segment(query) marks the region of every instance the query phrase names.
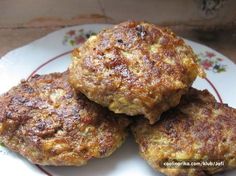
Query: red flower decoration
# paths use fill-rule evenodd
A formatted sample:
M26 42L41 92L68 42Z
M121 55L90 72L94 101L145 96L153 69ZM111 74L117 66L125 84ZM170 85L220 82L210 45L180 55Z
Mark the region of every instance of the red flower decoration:
M198 54L198 61L202 66L205 70L211 71L215 73L227 72L226 71L227 65L224 65L223 60L224 62L224 59L216 55L215 53L207 51L205 51Z
M79 36L75 38L75 42L77 45L85 42L85 38L81 36Z
M216 55L212 52L210 52L206 51L206 57L211 58L215 56Z
M201 62L201 65L207 70L208 70L212 67L213 63L208 60L205 60Z
M71 36L75 35L76 31L75 33L75 30L71 30L66 33Z

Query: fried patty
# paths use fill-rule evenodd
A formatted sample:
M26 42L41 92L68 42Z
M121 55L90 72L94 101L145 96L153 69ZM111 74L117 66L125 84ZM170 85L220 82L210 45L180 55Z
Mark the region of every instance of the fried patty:
M144 115L152 124L158 120L161 113L178 104L182 95L186 93L188 89L198 75L204 76L204 73L197 63L197 58L190 46L186 45L182 39L177 37L173 32L168 29L143 22L125 22L103 31L97 35L90 37L82 46L74 50L73 55L73 61L70 67L69 79L73 87L86 95L91 100L108 108L115 113L124 113L131 116L138 115Z
M236 109L231 108L224 104L217 103L212 95L207 90L201 91L195 89L191 89L181 100L180 104L175 108L166 112L162 115L161 120L152 126L144 119L138 120L132 128L136 141L139 145L141 156L156 170L170 176L202 176L209 175L229 169L236 168ZM219 167L206 167L201 166L191 167L186 166L185 168L175 167L165 164L165 161L171 162L176 161L184 161L189 162L193 161L198 162L205 161L209 163L210 161L219 163ZM222 162L224 163L224 167L222 167Z
M14 87L8 92L4 94L0 97L0 140L4 145L12 150L21 154L33 163L44 165L84 165L89 160L93 158L100 158L109 156L122 144L126 136L126 128L129 123L125 116L117 115L98 105L92 102L80 93L76 94L67 81L68 77L68 72L62 73L55 73L41 76L37 75L33 77L28 81L22 81L18 86Z

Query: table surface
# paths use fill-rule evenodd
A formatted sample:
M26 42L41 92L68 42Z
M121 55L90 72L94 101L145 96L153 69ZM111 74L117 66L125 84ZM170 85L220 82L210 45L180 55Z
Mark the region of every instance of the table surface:
M17 4L15 0L4 0L0 2L0 58L9 51L42 37L51 32L66 26L76 25L90 23L111 23L115 24L119 22L131 19L141 21L145 20L153 23L168 26L174 30L178 35L208 46L225 55L236 63L236 5L236 1L230 0L226 2L220 1L215 1L212 3L204 3L204 1L188 0L169 1L159 0L127 0L123 1L111 0L70 0L66 1L60 0L40 0L40 2L35 0L17 0ZM208 29L224 28L226 29L212 32ZM203 30L196 30L197 28Z

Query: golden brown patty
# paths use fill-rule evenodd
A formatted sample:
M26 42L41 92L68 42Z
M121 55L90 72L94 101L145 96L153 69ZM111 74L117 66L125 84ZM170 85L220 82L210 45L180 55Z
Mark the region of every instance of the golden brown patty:
M69 77L73 87L82 92L90 99L108 108L116 113L124 113L128 115L139 115L143 114L152 123L158 120L161 113L178 104L182 95L186 92L195 79L197 75L204 75L197 63L197 59L191 48L181 39L175 36L175 34L169 30L150 24L142 22L125 22L103 31L96 36L90 37L81 47L74 50L73 55L73 62L70 66L70 72Z
M77 96L74 91L67 82L68 73L55 73L41 76L37 75L32 78L28 81L23 81L18 85L0 97L0 141L6 146L12 150L19 153L34 163L45 165L81 165L86 164L89 159L96 158L107 157L121 145L126 136L125 128L127 127L128 123L127 119L123 116L117 115L92 102L79 92Z
M139 146L141 156L155 169L169 176L202 176L214 173L228 169L236 168L236 110L225 105L217 103L212 95L207 90L201 91L191 88L187 95L183 96L180 105L169 111L164 113L159 122L152 126L148 122L143 119L138 120L136 124L132 128L133 133ZM164 161L168 160L170 165L172 160L183 161L194 161L198 162L205 161L209 162L212 161L217 162L221 165L220 161L224 161L224 167L191 167L186 169L164 165Z

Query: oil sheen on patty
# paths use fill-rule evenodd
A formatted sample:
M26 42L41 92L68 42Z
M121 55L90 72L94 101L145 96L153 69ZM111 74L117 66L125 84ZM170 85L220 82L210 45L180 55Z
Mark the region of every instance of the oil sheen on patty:
M68 77L68 72L62 73L55 73L41 76L37 75L33 77L28 81L22 81L18 86L14 87L9 91L0 97L0 140L5 146L14 151L19 153L33 163L43 165L56 165L60 166L67 165L74 165L78 166L86 164L89 159L96 158L108 157L122 144L126 137L126 128L129 122L124 115L117 115L98 105L90 101L82 94L77 92L77 94L67 81Z
M213 96L206 90L202 91L191 88L187 94L183 96L179 105L175 108L168 111L163 114L160 121L153 125L151 125L144 119L140 119L132 126L132 130L139 147L141 156L156 170L161 172L166 175L171 176L205 176L210 175L227 170L236 168L236 109L232 108L225 104L217 103ZM185 162L192 163L196 166L190 165L176 165L171 163L181 164ZM210 162L215 162L215 164L209 165ZM199 163L203 165L198 165Z
M151 124L155 123L163 112L178 104L182 95L186 93L193 82L198 75L204 76L204 73L197 63L197 58L190 46L168 29L144 22L137 22L129 21L117 25L109 29L104 30L95 36L91 36L82 46L74 50L73 55L73 62L70 66L69 71L69 80L73 87L84 94L91 100L105 107L116 113L124 113L131 116L142 115L149 120Z

